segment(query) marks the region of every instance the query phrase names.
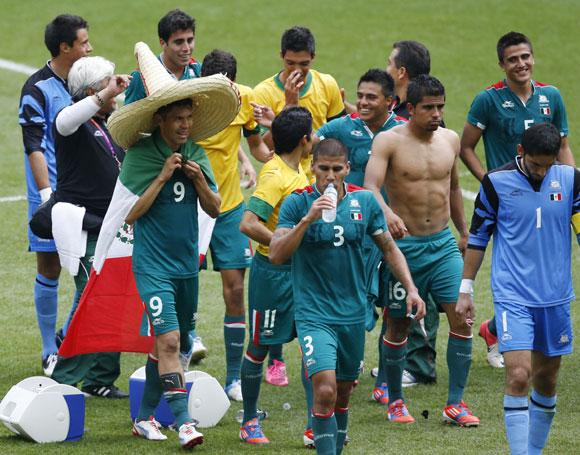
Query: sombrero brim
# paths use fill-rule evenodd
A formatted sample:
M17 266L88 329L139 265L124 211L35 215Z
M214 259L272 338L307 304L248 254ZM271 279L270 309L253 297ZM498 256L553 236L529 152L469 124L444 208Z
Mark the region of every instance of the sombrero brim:
M120 108L111 115L108 122L108 128L115 142L123 148L128 149L146 135L152 133L155 127L154 120L154 113L161 107L186 98L192 99L193 105L193 117L190 138L196 142L212 136L223 130L234 120L240 109L240 96L236 87L227 77L218 74L206 77L179 81L155 92L145 98Z

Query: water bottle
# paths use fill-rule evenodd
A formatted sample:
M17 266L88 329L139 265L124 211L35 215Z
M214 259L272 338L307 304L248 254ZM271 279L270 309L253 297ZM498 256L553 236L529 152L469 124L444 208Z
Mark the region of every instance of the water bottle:
M322 218L324 222L330 223L335 221L336 217L337 193L336 189L331 182L324 191L324 195L329 196L332 201L334 205L333 209L325 210L322 211Z

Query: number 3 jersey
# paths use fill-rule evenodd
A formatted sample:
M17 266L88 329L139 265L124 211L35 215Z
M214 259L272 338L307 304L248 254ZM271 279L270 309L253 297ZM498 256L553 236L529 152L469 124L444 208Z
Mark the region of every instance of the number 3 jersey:
M468 247L484 250L493 235L493 251L491 281L493 296L496 302L515 303L534 307L555 305L569 302L574 299L571 271L571 223L580 244L580 172L569 166L557 163L552 166L542 181L538 183L531 181L522 170L521 158L516 158L511 162L489 173L484 177L476 202L472 220Z
M364 322L366 309L365 266L363 240L366 235L377 235L387 230L384 216L380 207L371 192L350 184L345 185L346 193L344 198L338 202L336 220L329 224L320 219L310 224L298 248L292 257L292 274L295 311L295 320L300 321L314 321L332 324L351 324ZM293 228L308 212L313 202L321 196L315 185L297 191L287 197L281 207L278 228Z

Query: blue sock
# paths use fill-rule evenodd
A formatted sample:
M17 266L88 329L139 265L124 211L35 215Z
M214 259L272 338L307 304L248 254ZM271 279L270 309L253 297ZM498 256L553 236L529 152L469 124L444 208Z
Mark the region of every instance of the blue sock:
M304 362L301 362L301 379L305 394L306 402L307 416L307 420L306 429L313 429L312 413L311 411L313 407L313 396L312 383L308 376L304 366Z
M246 328L244 315L240 316L230 316L226 315L224 318L224 337L226 360L226 386L230 384L234 381L240 379L240 372L243 353L245 333Z
M52 280L47 278L40 274L37 274L34 289L34 298L37 316L37 320L40 331L42 343L42 358L44 359L50 355L57 352L57 348L55 339L58 301L58 280Z
M522 397L518 396L504 395L504 418L507 438L510 449L511 455L528 455L528 440L529 424L528 401L527 395Z
M449 373L448 399L447 404L459 404L462 399L463 392L466 384L472 360L472 336L466 337L449 332L449 336L447 350L447 361Z
M545 446L548 438L551 426L556 410L556 395L550 397L544 396L532 389L529 406L529 420L528 455L538 455L542 453L542 450Z
M336 455L337 439L337 423L334 412L333 412L328 415L316 414L313 413L313 429L315 446L317 455Z

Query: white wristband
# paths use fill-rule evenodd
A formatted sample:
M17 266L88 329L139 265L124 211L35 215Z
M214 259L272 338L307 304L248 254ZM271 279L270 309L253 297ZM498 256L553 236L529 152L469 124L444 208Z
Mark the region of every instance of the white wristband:
M462 293L473 295L473 286L474 280L468 279L462 279L459 292Z
M52 191L51 187L47 187L39 190L39 194L41 199L41 203L44 203L49 200L50 197L52 193Z

